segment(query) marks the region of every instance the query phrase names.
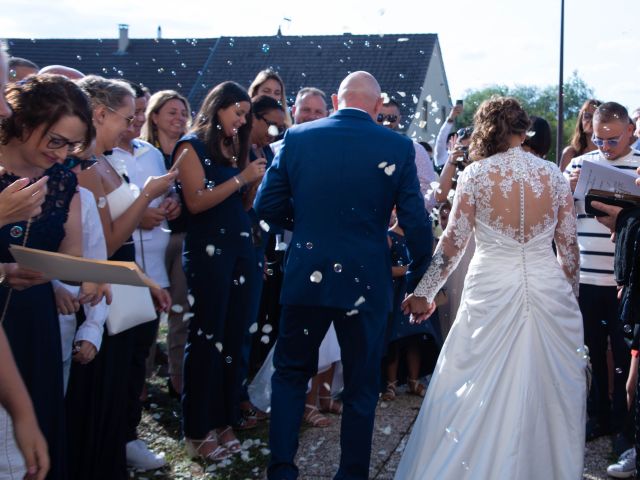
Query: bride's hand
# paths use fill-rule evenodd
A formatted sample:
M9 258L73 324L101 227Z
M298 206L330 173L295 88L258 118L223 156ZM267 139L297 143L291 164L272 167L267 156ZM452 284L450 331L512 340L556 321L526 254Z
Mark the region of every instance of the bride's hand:
M435 302L428 303L426 298L412 295L406 297L401 306L405 315L410 315L410 323L415 324L419 324L431 316L435 310L436 307Z

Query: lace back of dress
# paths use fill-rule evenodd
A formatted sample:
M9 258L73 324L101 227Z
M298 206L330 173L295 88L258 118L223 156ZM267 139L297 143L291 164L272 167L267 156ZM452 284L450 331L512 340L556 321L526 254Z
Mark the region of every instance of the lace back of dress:
M476 211L477 219L503 235L524 244L539 234L553 227L557 219L557 190L551 165L528 154L519 149L513 149L482 161L473 180L476 185L475 191Z

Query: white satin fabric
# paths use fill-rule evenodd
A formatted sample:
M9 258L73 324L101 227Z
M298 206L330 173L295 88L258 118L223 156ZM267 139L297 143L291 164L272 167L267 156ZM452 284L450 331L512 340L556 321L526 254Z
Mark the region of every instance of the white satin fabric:
M399 480L457 480L461 479L500 480L581 479L583 472L586 383L585 371L586 363L581 315L570 285L551 248L555 225L522 243L493 229L476 218L475 225L476 252L470 264L459 311L443 347L425 399L395 476Z

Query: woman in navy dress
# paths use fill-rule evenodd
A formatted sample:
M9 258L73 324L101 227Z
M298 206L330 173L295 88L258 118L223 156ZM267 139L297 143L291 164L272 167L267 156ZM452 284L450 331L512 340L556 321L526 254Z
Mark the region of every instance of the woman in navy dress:
M237 422L237 370L241 365L242 342L251 317L256 269L254 248L251 235L251 222L246 210L253 203L249 192L253 183L260 180L265 170L264 159L248 163L249 141L251 126L251 103L246 91L236 83L224 82L210 91L197 115L190 133L179 141L174 152L187 151L180 166L181 195L189 215L185 244L184 263L189 289L194 301L184 362L183 417L187 449L191 455L216 462L241 449L231 426Z
M4 263L5 276L0 289L0 306L3 310L2 319L18 368L32 399L38 421L48 444L51 463L48 479L67 479L61 344L58 317L53 290L50 282L16 265L8 249L11 244L81 256L82 248L80 205L76 190L77 181L74 174L59 165L71 150L79 150L91 143L93 131L89 101L80 89L72 82L61 76L44 75L31 77L26 81L8 86L7 99L14 116L3 120L0 126L0 161L4 172L0 179L0 191L19 178L26 177L34 179L47 175L47 194L40 214L27 222L15 222L0 228L0 262Z
M419 381L420 375L426 373L429 362L433 365L442 341L438 332L440 328L434 328L433 322L437 323L437 312L426 322L415 324L409 323L409 316L404 314L401 308L401 304L406 295L407 284L406 271L410 262L403 231L396 220L393 226L388 232L391 258L393 282L393 310L389 318L387 333L387 354L385 358L386 390L383 395L383 400L388 401L395 399L398 380L407 377L408 393L424 397L427 388ZM406 367L400 363L403 355L406 359Z

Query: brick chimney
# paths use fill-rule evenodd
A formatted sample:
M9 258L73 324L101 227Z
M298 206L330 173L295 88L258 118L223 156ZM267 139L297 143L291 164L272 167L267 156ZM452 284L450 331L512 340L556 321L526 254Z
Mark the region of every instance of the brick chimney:
M122 55L126 53L129 45L129 39L128 34L129 24L118 24L119 31L118 48L117 53Z

